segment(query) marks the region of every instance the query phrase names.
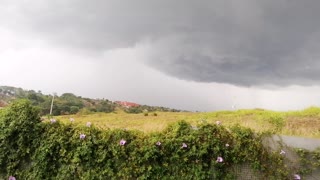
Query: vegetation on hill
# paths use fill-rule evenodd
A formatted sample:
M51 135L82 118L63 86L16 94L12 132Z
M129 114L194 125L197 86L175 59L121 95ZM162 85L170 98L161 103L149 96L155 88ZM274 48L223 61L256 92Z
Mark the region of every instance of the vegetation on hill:
M53 116L59 115L78 114L76 113L85 114L89 114L95 112L103 112L108 113L113 112L117 109L121 109L129 113L139 113L145 110L152 111L161 111L165 112L168 111L177 112L178 110L162 107L158 107L143 105L136 107L126 108L111 101L107 99L96 99L84 98L80 96L77 96L71 93L65 93L60 96L56 95L54 98L54 101L52 111ZM39 91L37 92L33 90L23 90L22 88L18 88L6 86L0 86L0 107L6 106L12 101L16 99L27 99L31 101L33 106L37 106L39 108L41 115L49 115L50 111L51 104L53 97L52 95L46 95Z
M180 112L180 110L168 108L158 106L154 106L140 105L141 106L133 107L132 107L124 109L125 112L130 113L136 114L146 112L146 113L150 112L154 112L158 111L163 112Z

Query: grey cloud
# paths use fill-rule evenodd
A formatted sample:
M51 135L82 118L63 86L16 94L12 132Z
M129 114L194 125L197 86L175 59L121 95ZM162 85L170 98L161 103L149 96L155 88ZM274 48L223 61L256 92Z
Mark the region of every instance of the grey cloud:
M319 83L320 64L318 62L319 56L320 24L317 19L320 15L320 1L281 0L261 1L248 0L242 1L235 0L225 1L202 1L180 0L173 1L165 0L160 1L146 0L129 1L119 0L97 1L71 0L44 1L36 0L28 1L5 1L0 13L3 21L8 28L17 28L36 37L44 39L60 46L100 52L116 48L144 46L146 55L143 61L150 66L162 72L178 78L194 81L228 83L243 86L251 86L268 84L281 86L294 84L307 85ZM18 4L13 6L13 2Z
M184 29L188 24L189 20L194 12L192 4L196 5L195 1L186 6L182 6L186 1L179 0L174 2L166 0L164 1L154 1L144 0L132 1L116 0L96 1L74 0L63 0L51 1L31 0L24 3L17 1L13 8L10 2L5 5L12 10L3 11L8 13L3 16L3 20L10 18L7 23L11 26L20 27L25 31L36 34L41 37L57 43L83 48L91 48L94 50L100 50L132 46L143 39L156 39L171 33Z

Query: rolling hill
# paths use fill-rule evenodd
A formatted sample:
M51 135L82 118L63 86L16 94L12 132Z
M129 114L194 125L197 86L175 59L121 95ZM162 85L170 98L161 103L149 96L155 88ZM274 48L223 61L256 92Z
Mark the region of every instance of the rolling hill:
M114 102L107 99L94 99L78 96L72 93L64 93L61 95L56 95L54 99L52 115L65 115L81 113L82 114L88 114L96 112L103 112L108 113L113 112L120 109L128 113L140 113L144 111L153 112L151 111L168 112L179 112L180 110L173 109L164 107L144 105L140 105L132 102L122 101L116 101ZM21 88L14 87L8 86L0 86L0 107L5 107L11 102L17 99L27 99L31 101L32 105L36 106L40 109L41 115L49 115L50 111L51 104L53 97L52 95L44 94L40 91L30 90L25 90Z

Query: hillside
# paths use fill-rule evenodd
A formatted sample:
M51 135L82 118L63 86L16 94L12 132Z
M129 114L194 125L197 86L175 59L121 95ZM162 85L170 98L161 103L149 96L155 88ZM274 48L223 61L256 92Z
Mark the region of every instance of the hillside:
M61 115L78 114L76 113L84 114L88 114L96 112L103 112L108 113L116 111L118 109L122 110L128 113L140 113L144 111L153 112L151 111L170 112L178 112L179 110L164 107L141 105L135 103L123 101L118 101L114 102L107 99L94 99L82 97L71 93L64 93L61 95L55 95L53 104L52 115ZM0 108L6 106L13 101L17 99L27 99L31 101L32 105L36 106L40 109L41 115L47 115L50 113L50 109L53 96L52 95L44 94L40 91L30 90L25 90L21 88L12 87L8 86L0 86ZM135 106L129 106L133 104Z

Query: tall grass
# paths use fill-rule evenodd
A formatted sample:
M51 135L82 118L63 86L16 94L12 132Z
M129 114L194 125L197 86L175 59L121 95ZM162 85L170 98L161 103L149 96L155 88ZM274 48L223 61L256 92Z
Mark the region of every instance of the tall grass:
M158 132L163 130L170 124L183 120L195 126L203 121L213 124L219 121L227 127L230 127L236 124L250 128L257 132L269 132L278 134L298 136L320 138L320 108L313 107L300 111L279 112L260 109L229 111L207 112L198 113L188 112L157 112L157 116L150 115L145 117L143 113L139 114L128 114L124 112L118 111L114 113L97 113L86 115L80 115L80 114L72 116L68 115L54 117L64 123L71 123L69 120L71 117L75 119L74 124L81 126L85 125L88 122L92 122L93 125L101 129L112 129L117 128L137 130L145 132Z

